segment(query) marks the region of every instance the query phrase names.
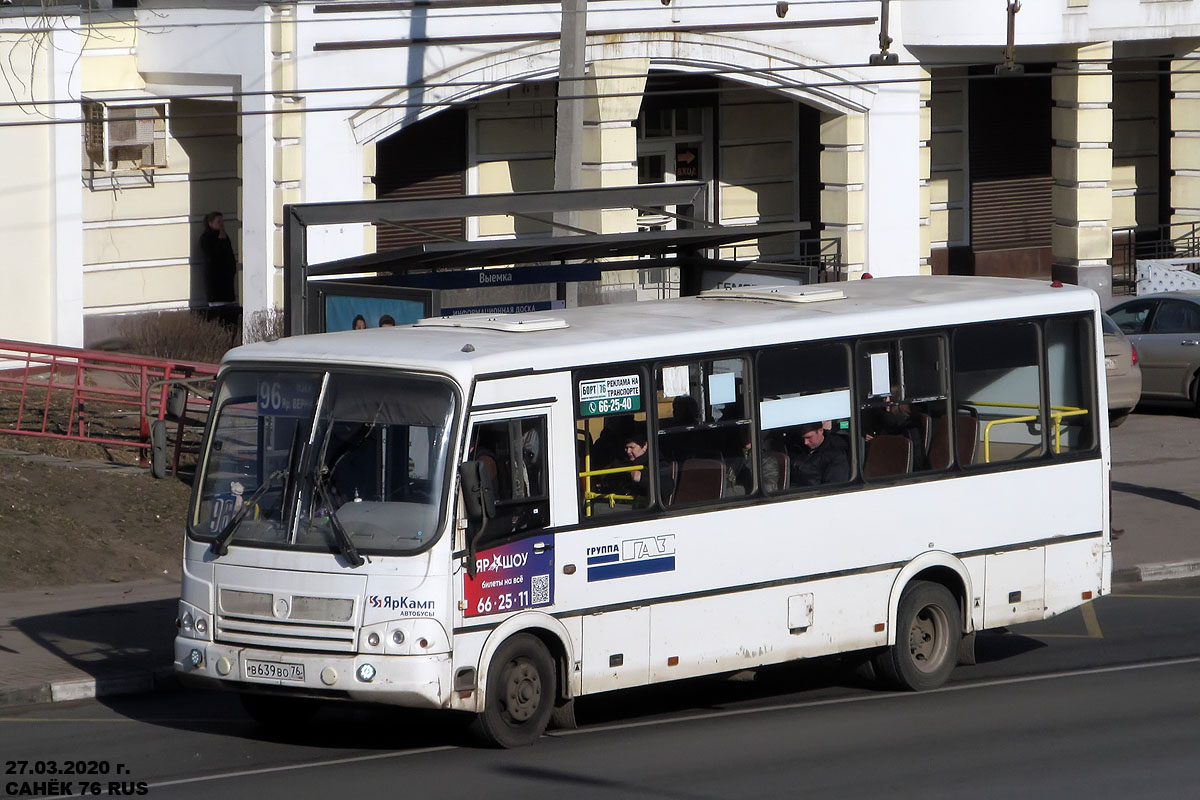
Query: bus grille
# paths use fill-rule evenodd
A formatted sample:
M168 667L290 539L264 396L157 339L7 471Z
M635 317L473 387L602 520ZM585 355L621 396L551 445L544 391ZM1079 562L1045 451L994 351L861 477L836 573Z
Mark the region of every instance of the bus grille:
M327 598L295 596L288 598L288 616L280 618L272 613L276 599L271 594L222 589L220 593L220 600L213 638L218 642L268 648L309 650L332 652L355 652L357 631L353 621L354 600L346 598Z

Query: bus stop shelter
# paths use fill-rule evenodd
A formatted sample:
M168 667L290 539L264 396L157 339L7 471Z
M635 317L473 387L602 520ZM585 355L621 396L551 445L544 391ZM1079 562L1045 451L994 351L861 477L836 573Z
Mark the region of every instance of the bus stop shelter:
M725 260L704 255L724 245L807 231L807 222L782 222L745 225L721 225L664 210L668 208L705 208L705 185L697 181L624 187L410 199L286 205L284 227L285 326L289 335L326 330L327 316L340 298L387 298L390 302L420 304L423 316L442 314L438 291L444 289L544 283L563 284L600 279L602 271L668 267L679 267L681 294L695 294L699 289L701 272L707 268L732 273L754 266L752 262ZM353 224L393 225L420 233L419 221L450 217L470 218L504 214L549 225L556 235L465 241L444 239L370 254L314 264L308 263L308 230L314 226ZM678 229L603 234L587 231L562 221L572 212L632 208L676 218ZM781 282L815 283L817 268L800 264L778 264L767 272L781 275Z

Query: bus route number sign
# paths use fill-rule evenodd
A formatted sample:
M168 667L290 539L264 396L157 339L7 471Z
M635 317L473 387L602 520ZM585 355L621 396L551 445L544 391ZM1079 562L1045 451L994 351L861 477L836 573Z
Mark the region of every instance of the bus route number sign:
M641 411L640 374L579 381L580 416L583 417Z

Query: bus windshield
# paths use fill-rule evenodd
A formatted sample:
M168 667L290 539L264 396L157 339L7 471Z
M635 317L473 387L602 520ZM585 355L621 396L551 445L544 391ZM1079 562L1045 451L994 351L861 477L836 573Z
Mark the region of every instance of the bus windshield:
M440 528L447 471L447 451L455 409L455 395L449 383L430 378L346 372L232 370L226 374L214 398L211 438L201 467L190 529L193 536L223 544L385 554L413 552L432 542Z

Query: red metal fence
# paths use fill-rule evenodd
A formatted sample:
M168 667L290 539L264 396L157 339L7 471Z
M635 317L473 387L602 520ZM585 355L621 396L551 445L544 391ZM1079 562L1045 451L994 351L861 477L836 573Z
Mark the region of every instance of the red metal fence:
M177 471L186 426L203 425L216 365L0 339L0 433L24 436L77 441L136 450L141 464L146 466L154 455L155 474L164 474L168 419L176 423L173 464Z

